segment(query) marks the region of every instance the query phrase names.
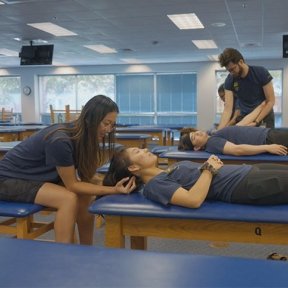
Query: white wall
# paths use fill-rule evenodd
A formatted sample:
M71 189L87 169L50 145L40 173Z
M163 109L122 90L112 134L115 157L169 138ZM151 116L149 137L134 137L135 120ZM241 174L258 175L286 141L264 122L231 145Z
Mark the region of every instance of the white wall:
M81 73L88 74L125 73L173 72L195 72L198 74L197 79L197 95L198 127L201 129L207 129L211 128L214 122L215 116L216 86L215 71L221 67L215 62L194 62L192 63L177 63L161 64L139 65L117 65L95 66L56 67L48 66L25 66L14 68L0 69L0 75L19 75L21 78L21 87L30 86L33 92L28 96L22 95L22 113L23 121L31 122L40 120L39 111L39 100L37 79L38 75L58 74L77 74ZM283 69L283 126L288 127L288 83L284 80L288 79L288 59L276 59L274 60L252 61L247 61L248 64L264 66L268 69Z

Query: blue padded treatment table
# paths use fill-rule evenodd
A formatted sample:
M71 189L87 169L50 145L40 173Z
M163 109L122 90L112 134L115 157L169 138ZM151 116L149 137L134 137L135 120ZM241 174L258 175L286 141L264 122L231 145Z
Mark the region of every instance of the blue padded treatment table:
M10 234L18 238L29 239L34 239L47 232L54 228L54 222L41 223L33 221L33 215L45 209L45 207L36 204L15 202L4 201L0 201L0 217L5 217L0 222L0 233L5 234Z
M280 261L275 261L229 257L163 253L101 248L93 246L64 244L25 240L1 238L0 243L0 273L1 287L53 287L57 288L86 287L104 288L109 287L137 288L144 287L154 288L167 287L278 287L287 287L288 280L287 263Z
M264 206L243 205L226 203L218 201L206 202L198 209L191 209L172 205L166 206L151 201L147 199L139 192L134 192L129 195L110 195L102 197L93 202L89 208L90 213L104 215L106 223L105 226L105 243L106 247L125 248L125 236L131 237L131 247L137 249L146 249L147 241L147 237L173 238L197 240L219 241L268 244L288 245L288 205Z
M204 152L194 151L188 152L184 152L178 151L176 146L156 146L151 149L152 153L159 156L159 158L168 158L169 162L168 164L170 165L178 161L186 160L190 160L194 162L198 162L203 163L208 159L211 154ZM224 164L240 164L245 163L249 164L260 163L275 163L288 165L288 156L282 156L267 154L260 154L253 156L240 156L218 155L224 162ZM109 167L110 163L106 163L106 164L98 168L97 172L104 174L108 172Z
M128 147L134 147L145 148L148 146L148 142L152 137L152 136L148 134L138 133L115 133L115 139L116 143L121 144Z
M117 127L116 130L117 133L146 133L150 134L153 138L158 139L158 145L165 145L169 143L170 145L170 137L171 129L166 127L162 127L155 125L157 126L137 126L121 127Z
M226 164L243 164L241 163L253 164L262 162L263 163L269 163L288 164L288 156L275 155L268 153L261 153L263 154L244 156L235 156L231 155L217 154L220 159ZM171 149L159 154L159 158L168 158L168 163L171 164L177 161L189 160L202 163L208 159L211 154L207 152L203 151L179 151L174 148Z
M38 212L42 210L43 206L36 204L27 203L15 202L4 201L0 201L0 216L11 217L25 217Z
M1 141L21 141L32 135L34 133L46 127L47 126L41 125L14 125L12 126L1 126L0 129L0 137Z
M22 141L12 141L8 142L0 142L0 159L3 158L3 157L6 153L7 152L13 148L21 142Z
M12 141L8 142L0 142L0 152L7 152L13 148L20 143L22 142L20 141Z
M151 150L152 153L159 156L160 155L165 152L171 151L175 152L173 151L178 151L178 146L171 146L165 145L167 146L156 145L158 146L153 147Z

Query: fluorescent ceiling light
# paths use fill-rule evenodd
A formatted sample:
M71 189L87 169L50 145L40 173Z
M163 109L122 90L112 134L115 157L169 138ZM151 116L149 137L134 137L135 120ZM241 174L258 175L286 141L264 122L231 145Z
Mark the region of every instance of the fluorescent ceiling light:
M0 2L0 5L4 5L6 4L1 1Z
M195 13L191 13L187 14L181 14L167 15L172 22L180 29L182 30L187 29L203 29L204 27L204 26L199 19Z
M83 46L87 48L95 51L102 54L111 53L117 53L116 49L108 47L109 46L101 45L85 45Z
M1 56L5 56L12 57L19 56L19 52L18 52L11 50L3 48L1 49L0 50L0 54Z
M44 31L51 34L55 36L73 36L77 35L77 34L62 27L57 25L50 22L45 22L41 23L32 23L26 24L40 30Z
M218 48L216 44L213 40L192 40L192 41L197 48L200 49L213 49Z

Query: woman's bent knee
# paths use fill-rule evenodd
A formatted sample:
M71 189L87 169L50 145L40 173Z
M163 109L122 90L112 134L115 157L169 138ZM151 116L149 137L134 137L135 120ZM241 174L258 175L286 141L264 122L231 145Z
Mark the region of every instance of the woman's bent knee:
M35 199L35 203L54 208L59 209L59 208L64 206L68 207L69 206L73 206L77 207L78 205L78 196L74 193L66 189L65 187L58 185L50 183L45 183L38 191Z

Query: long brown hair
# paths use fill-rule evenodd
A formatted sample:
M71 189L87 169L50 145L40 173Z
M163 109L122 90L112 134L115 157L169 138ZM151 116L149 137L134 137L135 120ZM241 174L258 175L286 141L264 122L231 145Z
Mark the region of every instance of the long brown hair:
M137 180L135 180L137 188L143 184L142 180L138 177L134 175L130 172L128 168L132 164L130 160L125 147L121 147L117 149L116 150L111 160L109 168L103 180L103 185L108 186L115 186L117 182L124 178L129 177L135 176Z
M110 158L114 149L114 139L115 130L113 129L105 138L101 144L98 138L98 128L104 118L108 113L113 112L120 113L117 104L108 97L103 95L96 95L87 102L83 108L79 117L68 125L64 125L52 132L61 130L66 132L74 142L75 148L75 153L74 155L78 174L82 181L89 181L96 172L96 169L107 161L104 151L105 149ZM108 147L105 147L105 142L108 143Z

